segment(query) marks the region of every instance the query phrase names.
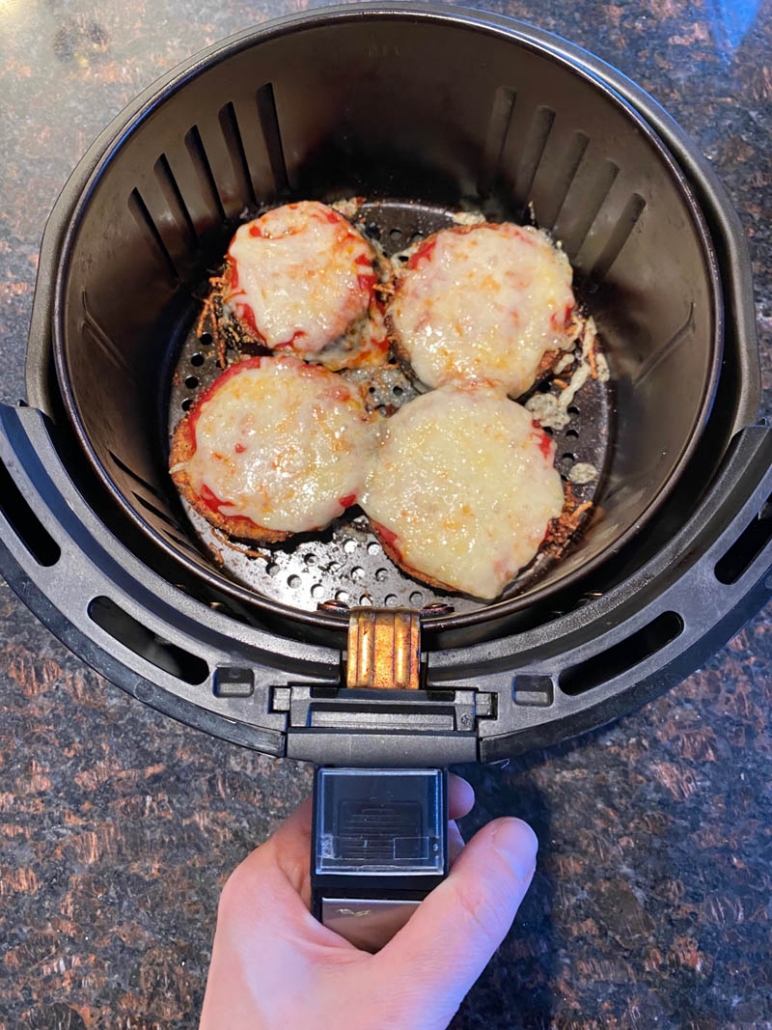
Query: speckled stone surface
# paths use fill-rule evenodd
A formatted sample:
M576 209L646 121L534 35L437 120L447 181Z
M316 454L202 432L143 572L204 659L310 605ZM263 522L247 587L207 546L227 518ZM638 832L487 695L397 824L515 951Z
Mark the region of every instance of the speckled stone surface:
M542 844L540 870L514 929L452 1024L457 1028L589 1030L769 1030L772 1026L772 729L772 630L769 607L702 670L647 708L600 732L514 762L505 770L468 769L479 795L467 831L498 814L517 813L533 822ZM0 588L0 1029L5 1030L180 1030L197 1024L219 887L233 866L310 790L311 768L271 760L206 737L156 714L107 684L50 636L3 584ZM0 0L0 401L23 397L23 359L40 239L47 212L77 160L107 121L153 79L196 50L249 24L307 6L302 0L224 1ZM748 234L753 259L767 413L772 410L772 5L751 0L641 0L523 3L503 1L476 5L527 19L587 47L648 89L694 137L727 186Z

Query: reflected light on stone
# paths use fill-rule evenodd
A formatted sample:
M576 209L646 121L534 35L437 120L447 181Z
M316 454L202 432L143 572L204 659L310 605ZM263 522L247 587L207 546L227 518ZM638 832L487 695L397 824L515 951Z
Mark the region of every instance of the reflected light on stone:
M741 44L754 21L762 0L708 0L706 10L713 29L714 37L720 46L727 46L733 51Z

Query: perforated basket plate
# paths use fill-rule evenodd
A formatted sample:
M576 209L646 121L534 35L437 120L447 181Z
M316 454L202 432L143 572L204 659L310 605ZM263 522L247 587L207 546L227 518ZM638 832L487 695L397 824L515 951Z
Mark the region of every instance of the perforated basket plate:
M297 536L279 546L268 548L232 541L183 501L188 522L202 547L234 581L270 599L313 612L322 601L335 600L351 605L402 606L420 608L435 601L450 604L459 612L477 610L481 602L461 595L441 592L404 574L384 553L381 545L369 529L368 520L358 507L352 508L323 533ZM574 464L589 463L599 471L591 482L571 485L578 503L593 502L599 492L610 443L611 398L608 384L589 378L568 410L572 421L553 433L556 444L556 461L565 482ZM391 257L432 232L455 224L453 212L411 203L382 201L362 205L357 224ZM220 374L211 334L196 335L198 319L194 317L186 333L172 382L169 412L170 439L181 417ZM380 370L358 370L341 374L368 383L370 406L385 415L417 396L416 388L400 366L394 361ZM533 585L557 560L542 553L506 590L505 599ZM559 395L561 388L548 380L536 388Z

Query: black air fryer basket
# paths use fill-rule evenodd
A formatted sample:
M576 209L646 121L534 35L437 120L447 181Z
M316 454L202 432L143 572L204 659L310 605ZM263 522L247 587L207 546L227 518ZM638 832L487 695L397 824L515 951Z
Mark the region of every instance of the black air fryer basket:
M195 57L144 94L105 131L74 172L45 230L28 353L28 406L0 409L0 569L25 602L76 653L142 701L218 736L269 753L350 766L425 766L505 757L597 725L640 704L690 673L731 636L772 594L772 435L756 419L759 387L749 264L738 220L706 163L669 117L639 88L592 56L546 33L495 16L402 3L326 9L247 31ZM491 219L533 220L560 239L576 270L577 291L596 321L611 368L611 383L578 394L569 428L556 435L562 470L587 459L602 465L596 516L570 554L491 605L436 593L393 570L376 543L356 521L277 550L267 562L227 548L221 564L186 517L166 471L169 431L213 372L212 346L193 334L202 282L216 268L235 226L252 212L291 198L334 199L363 196L368 224L389 253L448 223L451 211L479 208ZM348 611L366 601L384 610L383 625L421 626L414 681L375 689L351 677Z

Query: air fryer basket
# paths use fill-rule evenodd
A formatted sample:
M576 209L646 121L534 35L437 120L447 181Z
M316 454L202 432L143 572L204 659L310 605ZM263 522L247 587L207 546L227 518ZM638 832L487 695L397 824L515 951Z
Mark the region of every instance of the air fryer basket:
M669 118L633 84L575 47L503 18L402 3L328 9L252 30L203 53L148 92L96 142L59 201L44 240L28 355L29 410L0 409L0 568L34 611L83 657L142 700L214 733L270 753L348 764L413 764L495 758L554 740L612 717L678 681L720 645L769 595L771 447L767 429L751 425L759 396L748 263L735 214L703 161ZM491 218L533 219L560 238L576 269L579 292L597 322L611 367L609 445L595 519L575 551L519 595L425 618L422 689L404 694L342 689L346 618L297 605L289 581L276 592L251 590L224 573L198 546L165 471L171 375L197 313L196 295L244 213L292 197L335 198L357 194L372 202L381 233L424 231L461 206L481 207ZM576 446L597 446L598 425L581 413ZM352 582L332 576L329 591Z
M440 210L472 203L498 217L524 218L531 203L536 223L555 232L572 261L608 352L618 417L597 502L600 513L578 548L523 594L502 603L508 611L532 603L534 591L554 590L616 549L654 514L694 447L711 405L722 344L720 293L712 252L696 205L677 167L640 117L576 66L528 45L449 21L374 14L366 22L353 18L269 33L211 62L153 107L103 159L72 220L57 286L55 351L60 384L83 447L118 500L165 547L223 589L257 605L282 603L287 613L305 618L292 587L302 576L278 556L278 574L262 576L264 594L237 588L194 543L166 471L166 417L169 383L182 329L196 319L194 295L206 268L216 268L241 212L283 196L329 198L355 194L368 199L382 237L407 241L416 225L431 230ZM367 556L372 542L353 536L312 553L316 566L346 567L344 546L355 547L350 564L376 599L409 604L413 592L424 602L437 598ZM580 426L596 457L599 434L609 432L606 420ZM339 580L348 597L352 586L350 573ZM186 378L194 385L201 375L189 367ZM407 228L411 206L418 216Z

